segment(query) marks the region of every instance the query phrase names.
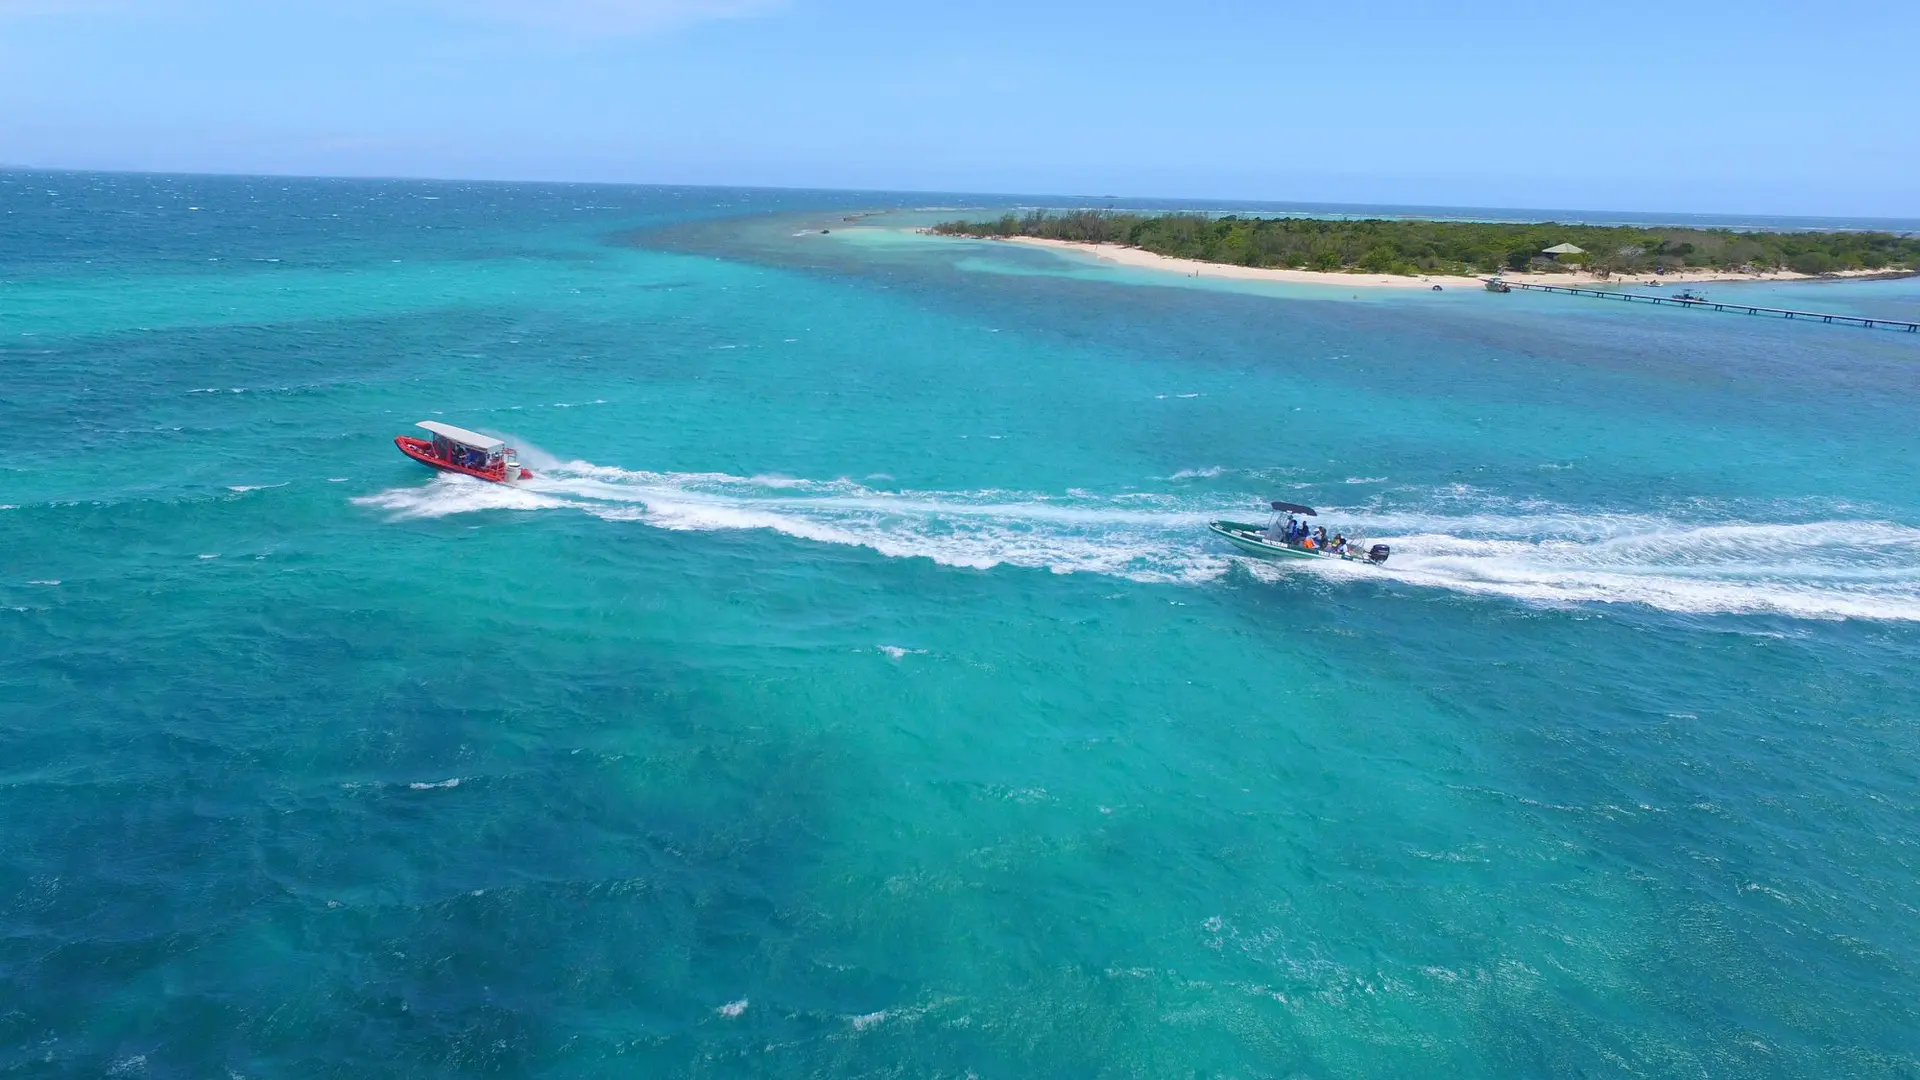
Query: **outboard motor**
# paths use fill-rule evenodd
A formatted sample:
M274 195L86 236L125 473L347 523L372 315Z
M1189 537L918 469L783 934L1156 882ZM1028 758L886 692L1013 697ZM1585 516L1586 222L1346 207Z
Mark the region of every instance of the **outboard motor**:
M1367 558L1370 563L1377 565L1386 564L1390 555L1390 546L1385 544L1375 544L1368 550Z

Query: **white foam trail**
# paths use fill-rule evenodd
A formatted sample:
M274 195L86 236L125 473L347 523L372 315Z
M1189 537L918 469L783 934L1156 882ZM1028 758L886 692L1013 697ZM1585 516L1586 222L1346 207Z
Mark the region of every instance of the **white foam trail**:
M432 518L483 510L535 510L564 508L569 505L566 501L537 493L519 485L497 484L454 474L442 473L426 484L416 487L398 488L353 499L354 504L388 510L398 519Z
M1834 619L1920 620L1920 528L1878 520L1830 520L1795 524L1726 520L1687 521L1668 515L1591 513L1547 504L1514 504L1472 489L1445 489L1412 496L1433 510L1323 509L1321 520L1394 548L1387 569L1337 562L1270 562L1239 557L1204 529L1209 518L1249 516L1222 508L1219 496L1140 492L885 491L848 479L631 471L578 461L545 463L530 482L498 486L454 475L353 500L410 519L485 510L532 511L563 509L675 531L769 530L811 542L862 547L890 557L919 557L967 568L1022 567L1061 573L1098 573L1157 583L1198 583L1218 579L1238 564L1266 581L1304 572L1337 582L1390 582L1546 604L1626 603L1685 613L1756 613ZM1258 505L1258 494L1225 503Z
M1825 521L1794 525L1730 523L1687 526L1641 520L1641 527L1628 532L1622 520L1602 521L1612 532L1599 537L1481 538L1431 531L1375 539L1392 544L1395 576L1416 583L1545 603L1625 602L1688 613L1764 613L1813 618L1920 619L1920 530L1887 522Z
M612 520L635 520L671 530L698 531L765 528L812 541L865 547L891 557L925 557L947 565L984 569L1002 565L1047 569L1057 573L1092 572L1115 574L1146 581L1192 581L1217 577L1228 565L1224 555L1201 543L1178 543L1176 536L1193 541L1206 516L1199 508L1180 509L1163 496L1139 495L1102 499L1079 492L1053 496L992 490L973 492L885 492L845 479L822 481L784 477L632 472L577 462L549 469L532 483L536 490L581 499L585 509Z

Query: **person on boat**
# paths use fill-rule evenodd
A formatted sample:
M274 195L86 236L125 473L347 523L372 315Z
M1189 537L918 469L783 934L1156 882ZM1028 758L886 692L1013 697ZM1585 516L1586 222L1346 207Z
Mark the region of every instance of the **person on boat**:
M1324 527L1314 527L1312 538L1315 542L1315 547L1323 549L1327 546L1327 535Z
M1339 554L1343 555L1347 553L1347 542L1342 534L1337 534L1332 538L1330 549L1334 554Z

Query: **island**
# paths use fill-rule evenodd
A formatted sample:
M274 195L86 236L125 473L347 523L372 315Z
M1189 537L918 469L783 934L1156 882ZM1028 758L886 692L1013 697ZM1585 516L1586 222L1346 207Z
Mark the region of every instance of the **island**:
M1441 220L1218 216L1190 213L1143 214L1098 210L1011 213L989 221L946 221L925 230L936 235L1006 240L1076 250L1125 264L1199 275L1280 278L1341 284L1412 285L1446 282L1473 284L1485 275L1520 274L1548 282L1589 282L1648 275L1675 281L1783 279L1909 275L1920 269L1920 237L1871 231L1780 231Z

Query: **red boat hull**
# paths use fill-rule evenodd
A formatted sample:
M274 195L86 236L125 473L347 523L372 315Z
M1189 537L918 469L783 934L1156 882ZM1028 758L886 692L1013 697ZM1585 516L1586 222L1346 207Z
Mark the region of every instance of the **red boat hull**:
M490 469L476 469L435 456L433 441L405 436L396 436L394 442L401 452L413 459L438 470L462 474L490 482L504 482L510 479L530 479L533 474L525 468L519 469L517 476L509 476L505 466Z

